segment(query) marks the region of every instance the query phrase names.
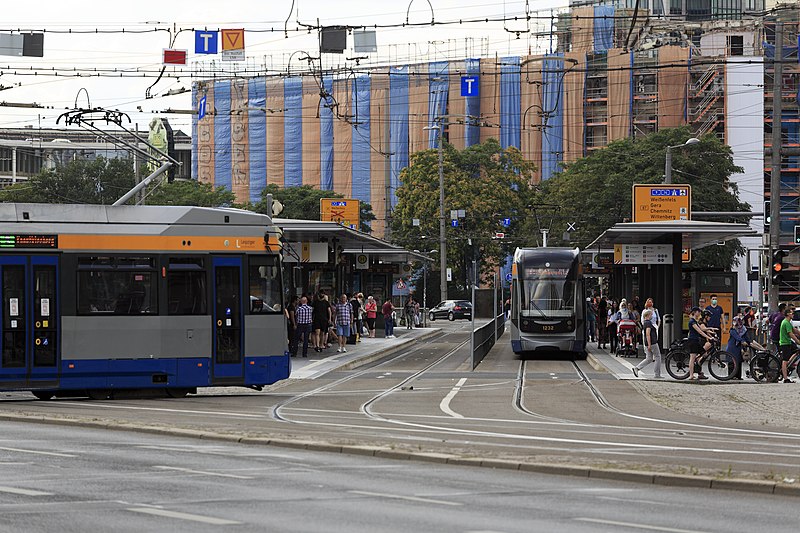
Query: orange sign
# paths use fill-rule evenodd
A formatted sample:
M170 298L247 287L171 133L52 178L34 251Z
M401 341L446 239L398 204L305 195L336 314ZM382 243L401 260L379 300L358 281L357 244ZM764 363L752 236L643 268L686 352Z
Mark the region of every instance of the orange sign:
M222 39L222 51L231 50L244 50L244 29L221 29Z
M648 222L678 220L691 220L691 187L687 185L657 184L633 184L633 203L632 210L634 222Z
M689 248L682 248L682 261L683 263L687 263L691 262L692 258L691 249Z
M352 229L360 229L360 204L359 200L349 199L320 199L320 221L331 221L336 222Z

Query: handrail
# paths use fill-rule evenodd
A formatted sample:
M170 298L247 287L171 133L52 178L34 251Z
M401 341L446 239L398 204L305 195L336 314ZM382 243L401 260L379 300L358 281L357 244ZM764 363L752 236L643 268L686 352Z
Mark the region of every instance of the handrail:
M499 338L505 332L505 314L500 314L486 324L472 331L474 349L471 355L472 361L472 369L473 371L489 352L495 343L495 338Z

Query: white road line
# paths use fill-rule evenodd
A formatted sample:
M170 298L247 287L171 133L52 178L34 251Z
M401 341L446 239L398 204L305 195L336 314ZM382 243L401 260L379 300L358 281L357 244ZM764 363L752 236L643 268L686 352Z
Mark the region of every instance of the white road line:
M40 451L36 450L22 449L7 447L0 447L0 450L22 453L51 456L73 458L78 455L53 452Z
M8 487L0 486L0 492L5 493L21 495L26 496L49 496L54 495L51 493L26 489L17 488L13 487Z
M453 388L441 401L439 406L442 411L452 417L457 418L464 418L464 416L451 410L449 405L451 401L456 395L467 380L467 378L461 378Z
M238 525L240 522L230 520L185 513L153 508L129 508L128 511L151 515L177 519L197 522L214 525Z
M695 530L690 530L643 524L623 522L599 519L585 518L576 518L573 520L584 522L631 528L672 533L702 533L701 531Z
M383 498L410 501L424 503L430 503L439 505L456 506L462 506L462 504L457 502L452 502L433 499L410 496L363 491L350 490L349 493L353 494Z
M205 475L219 477L238 479L255 479L249 476L244 476L232 474L220 473L206 471L194 470L185 468L166 466L153 466L153 468L163 470L176 471L185 473Z
M262 415L217 411L205 411L195 410L175 409L131 406L121 405L112 405L95 402L82 402L84 403L63 401L57 403L60 405L71 405L83 407L98 407L108 409L120 409L163 412L202 415L214 415L228 417L255 418L266 418Z

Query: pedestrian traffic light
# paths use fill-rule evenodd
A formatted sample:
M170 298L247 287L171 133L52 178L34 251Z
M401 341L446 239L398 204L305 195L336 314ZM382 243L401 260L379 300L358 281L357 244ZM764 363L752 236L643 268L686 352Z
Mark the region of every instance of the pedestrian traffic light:
M765 200L764 203L764 211L763 215L764 219L764 231L768 233L771 220L771 204L769 200Z
M777 285L783 281L783 274L788 266L784 259L788 252L781 250L777 250L773 253L772 260L772 282Z

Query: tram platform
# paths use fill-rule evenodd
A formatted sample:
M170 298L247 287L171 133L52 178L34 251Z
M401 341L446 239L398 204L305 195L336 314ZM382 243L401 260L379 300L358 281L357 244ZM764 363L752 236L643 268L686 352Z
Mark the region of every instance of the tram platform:
M350 344L346 346L348 352L338 353L336 344L322 352L315 352L309 347L309 358L303 358L299 355L292 358L292 371L289 379L315 379L330 372L348 370L364 365L401 350L417 341L427 339L441 331L441 328L433 327L409 329L397 327L395 331L396 338L386 338L382 337L368 338L362 337L361 342L354 345Z
M655 380L654 375L654 364L649 365L639 372L639 377L634 376L632 368L644 359L641 357L617 357L608 350L598 348L596 343L587 343L587 359L593 367L598 368L598 366L606 370L619 380ZM662 365L661 373L662 379L658 381L676 381L666 371Z

